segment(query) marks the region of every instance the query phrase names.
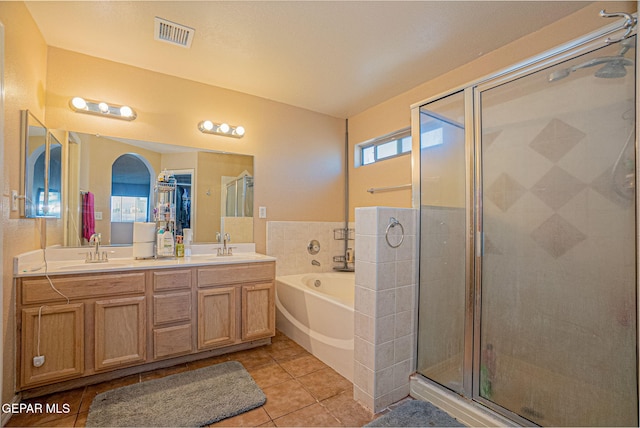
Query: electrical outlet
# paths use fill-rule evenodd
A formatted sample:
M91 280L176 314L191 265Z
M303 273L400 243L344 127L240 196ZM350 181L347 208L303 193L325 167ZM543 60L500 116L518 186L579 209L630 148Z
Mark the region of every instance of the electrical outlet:
M95 221L96 220L101 220L103 219L102 212L96 211L94 214Z
M268 217L267 216L266 207L262 206L260 207L259 208L259 218L260 218L264 219Z
M18 191L16 190L11 190L11 211L18 211L18 199L19 201L18 195Z
M36 367L40 367L44 364L45 360L45 357L43 356L35 356L33 359L33 365Z

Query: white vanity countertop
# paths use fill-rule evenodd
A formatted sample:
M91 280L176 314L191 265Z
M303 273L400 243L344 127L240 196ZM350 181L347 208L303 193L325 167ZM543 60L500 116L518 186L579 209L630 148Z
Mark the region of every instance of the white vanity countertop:
M46 253L46 264L44 260L44 250L38 250L16 256L14 260L14 277L20 277L50 275L59 275L66 274L112 272L147 269L186 267L210 265L249 263L275 261L274 257L256 253L253 244L246 244L244 248L239 247L244 244L239 244L235 247L233 256L216 256L216 247L209 245L193 245L191 257L147 259L134 259L131 254L131 247L101 247L100 252L105 251L109 252L109 261L104 263L86 263L83 258L77 258L89 251L89 247L77 248L47 248Z

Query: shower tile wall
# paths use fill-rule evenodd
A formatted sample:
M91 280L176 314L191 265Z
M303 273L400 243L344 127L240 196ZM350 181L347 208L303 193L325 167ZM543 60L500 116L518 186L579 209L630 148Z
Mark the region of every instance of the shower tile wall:
M526 123L504 123L486 130L484 136L491 135L492 139L483 141L485 202L484 206L485 240L484 244L485 264L500 268L491 270L492 281L518 288L517 301L508 301L512 293L503 293L498 290L484 300L483 313L501 315L483 318L486 327L497 333L492 337L492 346L502 353L499 364L510 367L508 379L493 379L496 399L520 409L522 403L533 401L522 384L529 381L531 389L545 391L545 406L550 409L570 393L577 401L597 394L599 406L577 421L590 425L611 422L607 414L635 414L635 378L616 372L635 364L626 353L612 351L617 343L629 343L634 340L635 298L628 284L634 282L635 236L624 226L634 223L633 188L626 199L614 186L613 167L633 124L620 119L632 106L627 102L617 106L554 116ZM556 326L532 356L527 338L549 325ZM557 293L572 294L572 307L557 308ZM600 361L608 370L591 370L582 363L581 355L591 355L586 361ZM591 117L610 117L608 129L593 127ZM558 373L565 373L564 388L548 388ZM626 175L632 172L633 144L622 160L629 164ZM562 360L554 350L559 346L575 357ZM593 260L602 248L607 248L605 259ZM580 265L579 278L566 274ZM521 302L547 302L547 308ZM628 396L609 393L615 391L630 391ZM526 324L515 325L517 319L527 320ZM625 382L623 387L614 387L614 383ZM602 294L602 284L606 284L607 293ZM511 279L517 276L520 280L514 283ZM522 412L537 405L533 403Z
M380 207L356 208L356 268L354 353L355 357L354 384L354 398L375 412L409 395L409 377L415 370L415 327L416 319L415 306L417 277L416 268L416 236L417 210ZM385 232L392 216L404 226L404 242L396 249L390 248L385 238ZM401 229L397 226L390 230L389 239L392 244L399 243Z
M334 240L334 229L344 229L344 222L304 222L282 221L268 221L267 226L267 254L277 258L276 271L277 276L319 272L333 272L333 266L340 266L340 263L333 263L333 256L344 256L345 251L344 240ZM320 244L320 252L316 255L308 254L307 247L310 241L316 239ZM350 248L354 248L355 242L351 240L347 242ZM319 261L320 267L312 264L313 260ZM352 229L353 224L349 224Z

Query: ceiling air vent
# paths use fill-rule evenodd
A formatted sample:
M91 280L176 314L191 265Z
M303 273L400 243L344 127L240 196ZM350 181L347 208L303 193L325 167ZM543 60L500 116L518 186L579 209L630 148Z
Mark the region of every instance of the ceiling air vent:
M183 47L190 48L195 30L195 29L182 25L157 17L155 17L154 34L155 39Z

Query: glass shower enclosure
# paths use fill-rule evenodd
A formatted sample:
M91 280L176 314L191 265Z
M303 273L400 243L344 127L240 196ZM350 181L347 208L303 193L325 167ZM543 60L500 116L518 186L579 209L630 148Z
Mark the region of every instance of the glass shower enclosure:
M420 139L420 278L417 370L425 377L520 423L548 426L638 426L637 297L636 97L636 36L611 44L600 39L416 106Z

